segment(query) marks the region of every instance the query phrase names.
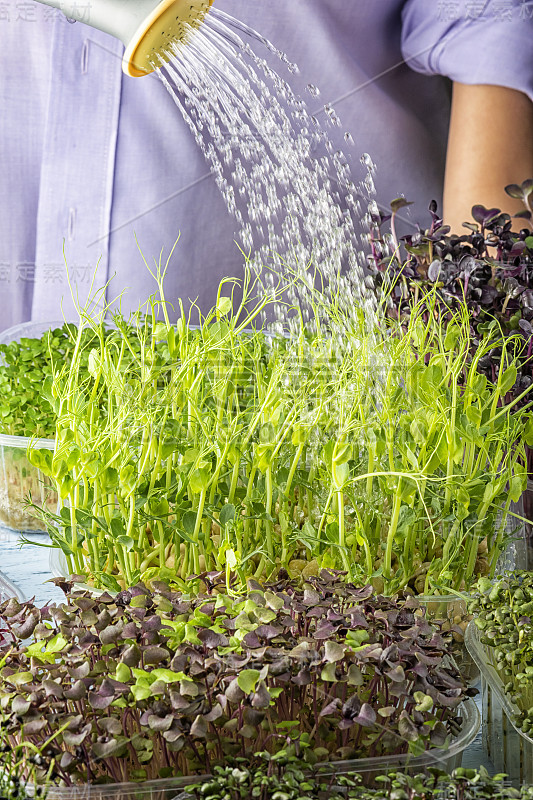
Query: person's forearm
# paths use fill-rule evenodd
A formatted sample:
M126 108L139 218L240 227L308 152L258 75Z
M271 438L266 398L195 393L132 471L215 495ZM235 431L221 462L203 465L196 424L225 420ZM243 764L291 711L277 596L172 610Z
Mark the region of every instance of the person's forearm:
M533 104L525 94L511 89L489 85L469 85L454 83L445 179L443 216L445 223L452 226L452 232L466 233L461 223L472 220L471 209L474 204L482 204L489 208L496 207L510 214L523 210L525 206L518 200L514 200L505 193L504 187L511 183L520 183L529 178L533 178Z

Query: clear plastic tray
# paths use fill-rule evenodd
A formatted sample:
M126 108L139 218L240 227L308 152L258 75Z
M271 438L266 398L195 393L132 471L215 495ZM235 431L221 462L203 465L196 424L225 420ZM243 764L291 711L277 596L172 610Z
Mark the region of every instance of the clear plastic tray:
M504 772L515 785L533 784L533 738L520 730L513 722L513 717L518 713L518 709L505 692L503 682L495 667L490 648L482 645L479 629L472 621L467 628L465 642L468 650L480 671L481 681L483 724L483 743L498 773Z
M27 452L28 448L54 450L55 444L54 440L42 439L34 440L24 437L8 436L0 433L0 525L17 532L45 532L42 521L27 506L27 501L30 495L33 503L41 507L46 506L53 512L57 512L58 498L47 477L28 461Z
M26 599L23 594L4 574L0 572L0 604L13 597L22 602ZM1 647L9 643L9 639L5 638L2 632L3 627L2 623L2 619L0 616L0 647Z
M508 534L518 528L514 538L499 558L496 570L497 575L510 571L527 569L529 564L528 549L528 544L526 536L526 524L509 515L506 527ZM452 624L463 624L471 618L467 609L467 597L463 598L456 595L439 595L417 596L418 601L427 608L427 616L431 619L442 619L447 620ZM454 649L453 654L463 678L470 684L475 683L479 677L479 669L462 641L457 641L457 645ZM518 502L511 504L511 511L520 517L524 516L523 496Z
M26 599L20 589L16 585L11 582L7 576L0 572L0 603L12 597L16 597L21 603Z
M57 508L57 497L40 471L31 465L27 458L26 452L29 444L38 448L54 449L54 440L42 439L34 442L29 438L0 434L0 524L14 531L29 532L45 532L42 523L26 506L26 501L31 491L32 502L42 507L45 503L55 512ZM62 327L66 320L43 322L26 322L10 328L0 333L0 344L9 344L24 338L39 338L47 331Z
M39 322L25 322L7 329L0 334L0 344L8 344L15 341L18 341L23 338L40 338L43 334L49 330L54 330L63 326L67 322L72 322L72 320L53 320L48 322L41 321Z
M526 492L524 492L523 499L524 514L523 515L528 521L525 525L526 537L526 541L528 549L528 559L527 568L529 569L533 567L533 480L528 480Z
M434 748L420 756L414 757L407 755L391 756L332 762L320 770L324 776L333 776L337 774L358 773L364 776L365 783L369 783L379 774L392 770L420 772L425 769L433 767L450 771L460 766L463 752L475 739L480 723L480 715L474 700L468 699L462 705L460 709L463 720L462 730L458 736L453 739L448 750ZM193 778L182 778L148 781L141 784L123 783L119 784L89 785L70 787L51 787L47 794L47 800L111 800L172 800L190 785L209 779L209 776L197 776Z

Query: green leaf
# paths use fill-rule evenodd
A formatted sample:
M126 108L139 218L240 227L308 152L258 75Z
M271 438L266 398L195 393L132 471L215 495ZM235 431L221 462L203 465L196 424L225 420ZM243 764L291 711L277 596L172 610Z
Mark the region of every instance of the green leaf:
M502 375L500 381L500 390L502 394L506 394L514 385L516 381L517 377L517 369L514 364L509 366Z
M257 607L254 612L257 620L263 624L267 624L273 621L277 617L277 613L270 609L262 607Z
M185 450L182 460L182 464L185 465L193 463L196 461L199 455L199 451L194 448L190 448Z
M153 338L159 341L163 341L167 340L168 333L168 329L167 325L163 322L157 322L154 327L152 333Z
M150 513L157 517L164 517L168 516L169 510L169 505L168 501L165 497L161 496L152 497L149 502L149 507Z
M348 482L350 475L350 468L349 464L345 462L341 464L334 462L332 470L333 480L335 485L337 489L341 489Z
M198 609L196 609L193 616L192 620L193 624L200 627L209 628L213 625L213 621L212 617Z
M22 672L11 675L6 679L11 683L17 687L23 686L21 685L32 682L34 677L32 672Z
M230 297L221 296L218 300L216 308L217 314L220 316L224 316L228 315L230 311L232 311L233 306L232 305L232 301Z
M116 517L111 519L110 525L111 531L113 535L117 539L125 535L125 529L123 520Z
M46 648L46 653L53 654L62 652L69 643L62 635L63 634L58 633L51 639L47 641Z
M400 197L391 201L390 206L393 213L396 213L403 208L413 204L412 202L408 201L404 197Z
M424 693L420 691L416 691L413 696L417 704L415 707L416 711L423 712L428 712L432 711L433 707L433 700L431 696Z
M269 591L265 591L265 600L268 606L276 611L280 611L284 606L284 601L280 596Z
M124 663L119 663L116 670L115 675L115 679L120 682L125 683L129 682L132 676L131 669Z
M95 349L92 349L89 354L87 367L89 374L96 379L101 369L101 361L99 352Z
M336 683L338 679L337 680L336 673L336 666L334 661L325 665L321 672L321 680L325 682L332 682Z
M300 445L305 443L308 435L306 429L298 425L293 428L291 439L291 443L296 447Z
M183 641L196 645L202 645L202 642L199 638L195 627L191 624L186 624L184 630L184 634Z
M174 327L169 327L167 334L167 341L171 358L175 355L177 347L176 346L176 332Z
M137 684L131 687L131 691L134 697L137 702L150 698L152 694L150 687L141 684Z
M222 507L219 516L219 521L221 526L225 526L229 522L234 520L236 510L234 504L227 504Z
M132 668L131 670L133 675L137 680L139 682L144 682L150 684L154 682L156 678L153 672L149 672L139 668Z
M190 489L193 494L198 494L201 492L206 490L210 479L210 472L208 468L204 467L202 468L197 468L192 470L188 478L188 484Z
M460 337L461 333L461 327L455 324L451 324L447 326L444 342L444 348L448 351L454 351L457 341Z
M410 431L413 438L418 444L425 444L427 437L427 428L424 422L420 420L415 417L412 421L410 427Z
M346 638L346 642L351 646L355 646L357 647L361 645L365 642L369 641L370 637L369 633L364 629L360 629L356 630L351 630L347 632Z
M466 416L469 422L477 428L481 426L482 417L482 413L479 408L471 404L466 410Z
M174 672L168 669L160 668L153 670L150 674L156 679L168 684L180 681L185 679L188 677L182 672Z
M132 491L136 486L138 478L136 469L130 463L121 469L118 478L119 476L120 485L128 492ZM107 488L109 489L113 488L112 475L106 476ZM117 472L114 469L113 472ZM107 473L106 469L105 473Z
M54 663L56 659L56 654L62 652L68 644L68 642L62 635L58 633L51 639L46 642L46 644L41 640L30 645L26 648L26 652L31 658L35 658L44 663Z
M324 447L322 453L322 457L326 466L327 466L330 471L332 468L333 453L335 448L335 440L331 439Z
M516 475L511 478L509 486L509 494L513 502L518 502L525 488L526 482L527 484L526 475L522 476Z
M228 549L225 553L225 558L227 566L231 569L234 569L237 565L237 558L234 549Z
M195 529L196 521L197 514L192 511L187 511L183 516L182 520L182 524L185 531L189 536L193 535Z
M237 677L237 682L239 687L245 694L249 694L255 690L260 677L260 672L255 669L246 669L241 671Z
M121 545L128 553L134 548L135 544L134 540L128 536L119 536L117 539L117 543Z
M495 482L496 481L491 481L485 486L483 498L483 503L487 505L491 503L494 497L497 493L499 489L499 483Z
M398 531L405 531L412 525L416 522L417 517L416 513L413 509L406 505L402 505L398 516L398 520L397 527Z
M66 461L67 467L70 470L78 464L80 460L81 456L81 451L77 446L73 446L68 456Z
M265 444L270 445L275 444L276 440L276 434L274 426L271 422L267 422L262 425L260 429L259 436L259 440L261 444Z

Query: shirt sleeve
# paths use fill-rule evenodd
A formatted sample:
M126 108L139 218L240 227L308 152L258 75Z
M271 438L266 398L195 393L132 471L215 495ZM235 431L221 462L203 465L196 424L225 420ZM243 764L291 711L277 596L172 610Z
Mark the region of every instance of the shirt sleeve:
M402 53L408 65L416 71L429 75L443 75L454 81L467 84L488 84L508 87L524 92L533 100L533 0L406 0L402 12Z

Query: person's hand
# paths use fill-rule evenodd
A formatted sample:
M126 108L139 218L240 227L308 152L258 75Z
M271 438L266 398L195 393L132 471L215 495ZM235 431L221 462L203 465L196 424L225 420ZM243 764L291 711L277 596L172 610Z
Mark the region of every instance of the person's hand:
M525 94L516 90L490 85L469 85L454 83L453 97L445 176L443 217L454 233L460 234L466 232L461 223L472 221L471 211L472 205L481 204L489 208L498 208L512 215L525 209L520 200L514 200L505 193L504 187L512 183L519 184L533 176L533 104Z

